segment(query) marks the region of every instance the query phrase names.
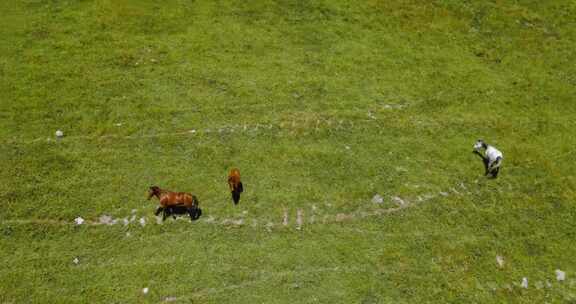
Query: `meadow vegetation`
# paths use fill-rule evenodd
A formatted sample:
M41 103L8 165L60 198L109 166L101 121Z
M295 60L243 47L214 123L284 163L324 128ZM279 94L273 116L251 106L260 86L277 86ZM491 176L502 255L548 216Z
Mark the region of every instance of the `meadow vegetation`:
M176 302L183 303L559 303L576 302L575 198L576 56L576 4L572 1L497 1L415 0L369 1L17 0L0 1L0 215L0 303ZM196 222L171 220L159 226L152 216L158 202L145 200L150 185L193 193L199 197L204 216ZM482 162L470 152L478 137L504 151L503 167L497 180L484 179ZM225 179L231 167L241 168L244 190L240 204L233 206ZM144 218L147 224L92 225L103 215ZM566 271L566 280L557 282L554 270ZM66 135L58 141L53 134L59 128ZM410 204L399 210L396 197ZM383 203L371 202L375 194L384 197ZM304 219L299 230L296 224L298 211ZM520 286L523 276L529 280L528 289ZM496 262L497 254L505 259L502 268ZM87 224L73 225L79 215ZM243 219L242 224L230 224L230 219ZM423 202L417 198L434 195Z

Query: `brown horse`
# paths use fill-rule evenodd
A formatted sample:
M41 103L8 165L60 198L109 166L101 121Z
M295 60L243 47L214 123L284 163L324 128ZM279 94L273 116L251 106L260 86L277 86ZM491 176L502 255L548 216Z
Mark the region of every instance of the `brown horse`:
M240 178L240 174L239 169L235 168L230 171L228 178L228 184L230 188L230 192L231 191L234 204L238 204L238 203L240 199L240 195L243 191L243 185Z
M148 200L155 196L160 200L160 206L155 213L156 216L163 212L163 220L165 220L168 216L176 214L188 213L192 221L197 219L201 216L201 211L197 197L189 193L183 192L174 192L162 189L156 186L150 186L149 191Z

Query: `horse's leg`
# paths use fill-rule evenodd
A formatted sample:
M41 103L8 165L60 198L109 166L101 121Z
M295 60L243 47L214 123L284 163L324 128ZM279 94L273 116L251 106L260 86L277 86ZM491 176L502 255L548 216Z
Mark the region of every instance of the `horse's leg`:
M156 210L155 215L156 216L157 216L161 213L159 212L162 212L164 208L162 207L160 207Z
M162 221L166 221L165 220L167 217L168 215L169 217L167 209L169 208L164 208L163 212L163 216Z
M485 175L486 176L491 172L489 164L489 162L488 158L484 158Z
M498 167L494 169L492 173L493 178L497 178L500 168L501 167Z
M197 218L195 218L196 211L194 207L189 207L191 208L187 208L187 211L191 219L191 221L193 221Z

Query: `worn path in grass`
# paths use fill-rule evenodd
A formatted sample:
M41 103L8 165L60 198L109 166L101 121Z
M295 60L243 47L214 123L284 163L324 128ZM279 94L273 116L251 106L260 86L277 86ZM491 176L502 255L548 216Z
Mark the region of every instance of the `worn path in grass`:
M173 302L232 303L561 303L574 301L576 196L575 82L576 8L571 1L339 1L264 1L97 0L91 1L1 1L0 9L0 233L0 303L143 303ZM152 214L157 202L144 200L149 185L196 194L205 213L195 224L184 218L158 225ZM504 167L498 180L483 179L481 162L471 154L471 145L480 137L504 151ZM229 168L240 167L246 190L238 207L232 204L225 180ZM54 138L56 129L65 132L61 140ZM557 269L566 274L565 280L556 279ZM73 222L79 216L86 220L81 226Z

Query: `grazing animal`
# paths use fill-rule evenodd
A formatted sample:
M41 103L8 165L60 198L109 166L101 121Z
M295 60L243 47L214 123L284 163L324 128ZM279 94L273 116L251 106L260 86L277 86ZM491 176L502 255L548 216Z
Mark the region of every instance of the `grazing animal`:
M240 174L239 169L235 168L230 171L230 172L228 176L228 183L232 196L233 201L235 205L239 203L241 193L243 192L243 185L240 178Z
M201 211L197 197L189 193L181 192L174 192L162 189L157 186L151 186L149 189L148 201L153 197L157 197L161 203L155 214L156 216L163 212L163 221L167 217L171 215L175 218L174 214L188 213L192 221L198 219L201 214Z
M499 150L492 146L487 144L481 139L475 143L473 152L482 158L485 169L485 176L491 175L493 178L497 178L502 162L503 158L503 154ZM484 148L484 155L480 152Z

